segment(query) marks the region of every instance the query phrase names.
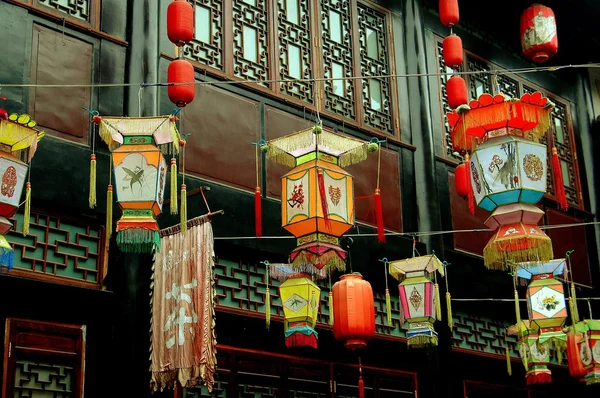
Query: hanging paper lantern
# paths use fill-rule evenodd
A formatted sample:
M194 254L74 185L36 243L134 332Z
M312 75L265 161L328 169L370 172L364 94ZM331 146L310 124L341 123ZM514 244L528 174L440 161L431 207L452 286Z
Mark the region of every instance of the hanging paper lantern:
M169 40L178 46L182 46L191 41L194 36L194 10L192 5L185 0L174 0L169 5L167 9L167 33Z
M585 382L584 378L588 372L587 371L586 366L590 366L592 357L587 336L588 329L586 325L587 320L583 322L579 322L569 327L567 333L567 354L569 370L571 376L576 379Z
M333 296L334 323L333 328L334 335L336 339L343 342L346 348L353 349L362 348L366 346L368 340L374 337L375 329L375 318L373 293L370 282L363 280L361 273L354 273L341 276L340 281L335 283L332 290Z
M27 236L29 232L31 185L27 177L31 161L37 149L38 142L46 134L35 129L36 123L28 114L12 114L6 118L0 118L0 174L1 178L0 193L0 267L6 267L9 271L14 265L14 254L11 246L4 235L12 229L13 224L8 219L14 215L20 206L23 188L26 187L26 194L23 221L23 235Z
M123 252L150 253L154 247L159 247L159 227L156 220L162 209L167 166L162 153L178 153L180 137L176 127L175 118L170 116L142 118L123 118L105 117L101 119L99 132L100 136L112 152L112 161L116 199L124 213L117 223L117 244Z
M462 65L463 61L463 50L462 41L460 37L452 33L443 40L443 57L445 65L453 69L458 69Z
M407 332L408 346L418 348L430 345L436 346L438 342L437 334L434 328L434 323L439 312L436 307L441 305L437 288L432 280L436 272L444 276L444 267L440 260L434 255L427 255L401 260L389 262L389 271L392 276L401 282L399 286L400 299L403 317L409 322L409 328Z
M467 168L465 162L456 167L455 172L455 186L457 194L461 197L466 198L468 194L470 179L467 173Z
M534 331L528 330L522 334L517 343L517 347L526 370L526 381L527 385L551 383L552 379L551 372L547 367L550 361L550 351L546 345L538 345L538 340L539 336Z
M553 11L548 7L538 4L533 4L522 13L520 26L522 50L525 57L530 60L537 63L543 63L556 54L558 50L558 42L556 22Z
M448 100L448 104L450 108L455 109L462 105L468 104L468 95L466 83L462 77L458 76L451 76L446 83L446 88ZM455 151L459 151L462 148L456 147Z
M312 280L311 274L295 274L289 276L279 287L279 293L284 311L285 321L284 325L286 346L289 348L307 346L317 349L317 344L318 334L314 329L320 305L320 289Z
M331 269L345 270L346 253L339 245L339 238L354 225L354 196L353 177L341 168L366 160L369 151L368 143L335 133L318 125L314 128L303 130L284 137L269 141L262 148L269 159L294 168L282 178L282 226L297 238L297 247L290 255L293 267L301 271L310 271L313 267Z
M459 18L459 13L458 0L439 0L439 6L440 20L443 26L450 28L458 24Z
M195 96L195 73L193 65L189 61L179 59L171 62L168 68L168 95L170 100L179 107L184 107L193 101ZM181 84L183 83L191 83L189 84Z

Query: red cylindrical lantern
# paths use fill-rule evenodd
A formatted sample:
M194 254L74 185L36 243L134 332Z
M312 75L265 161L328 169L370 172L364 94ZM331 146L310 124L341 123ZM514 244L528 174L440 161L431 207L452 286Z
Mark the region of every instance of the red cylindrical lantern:
M179 107L183 107L192 102L195 96L195 74L193 66L188 60L173 60L168 68L168 95L170 100ZM178 84L181 83L187 83L189 82L192 84Z
M443 56L445 65L451 68L456 69L462 65L463 61L463 50L462 41L460 37L454 34L446 37L443 42Z
M456 191L459 196L463 198L467 198L469 193L469 184L471 183L469 177L466 163L462 163L456 167L455 172L455 183Z
M553 11L548 7L538 4L533 4L522 13L520 25L521 41L523 53L526 58L537 63L543 63L556 54L558 50L558 42L556 22Z
M466 82L462 77L458 76L452 76L446 83L446 87L449 107L450 106L453 110L460 106L468 103L468 98Z
M459 15L458 0L439 0L439 6L440 20L443 26L450 27L457 25L459 20Z
M182 46L191 41L194 36L194 11L192 5L185 0L175 0L170 3L167 9L167 33L169 40L178 46Z
M375 322L374 301L372 288L369 282L363 280L362 275L358 273L353 273L341 276L340 281L336 282L332 288L334 319L333 331L336 339L340 341L344 342L346 348L353 349L361 348L366 346L368 340L374 337L375 329Z

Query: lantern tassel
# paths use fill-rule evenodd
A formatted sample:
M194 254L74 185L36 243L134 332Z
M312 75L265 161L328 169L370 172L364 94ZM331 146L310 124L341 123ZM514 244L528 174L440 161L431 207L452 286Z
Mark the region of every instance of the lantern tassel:
M113 217L113 187L110 183L107 188L106 219L106 237L107 245L112 235Z
M579 322L580 318L579 317L576 299L576 292L574 283L571 283L570 292L571 297L569 299L569 305L571 314L571 318L572 322L573 325Z
M509 376L512 376L512 369L510 353L508 345L506 345L505 350L506 358L507 372Z
M520 331L522 324L520 310L519 297L518 292L515 288L514 292L515 308L516 321L517 323L517 328L520 335Z
M257 186L255 192L255 237L262 237L262 203L261 190L259 186Z
M453 327L453 317L451 303L451 296L450 292L446 292L446 300L447 314L447 318L448 326L452 331Z
M359 358L359 383L358 381L359 398L364 398L364 381L362 377L362 365L360 357Z
M90 158L90 175L89 198L89 207L93 208L97 205L96 184L96 155L91 153Z
M552 147L552 170L554 186L554 192L561 210L567 210L568 206L565 190L561 165L560 161L556 147Z
M334 323L334 318L333 299L332 293L330 290L328 297L328 304L329 316L328 323L329 325L333 325Z
M328 212L327 195L326 197L324 178L322 169L318 169L317 175L319 192L320 196L321 203L324 222L325 222L325 226L329 229L331 228Z
M180 227L181 233L185 233L187 230L187 192L186 185L182 183L181 188L181 194L180 217Z
M471 182L471 167L470 158L469 154L466 154L465 157L466 170L467 178L467 194L468 206L470 214L473 215L475 214L475 208L473 188Z
M390 290L386 288L385 292L386 308L387 325L390 326L392 326L391 304L391 299L389 291Z
M562 365L563 359L563 355L562 350L563 349L559 348L557 350L557 359L558 365Z
M269 287L266 287L265 296L265 303L266 323L267 329L268 331L270 327L271 311L271 303L270 292Z
M436 282L434 285L435 293L435 298L436 314L436 318L438 321L442 319L441 308L441 302L440 297L439 286Z
M171 167L170 174L171 172L170 185L170 214L175 216L178 212L177 189L177 173L178 175L176 160L174 157L171 160Z
M376 188L374 196L375 198L375 211L377 227L377 239L379 243L385 243L386 240L385 235L383 216L382 205L381 197L379 188Z
M30 226L31 199L31 183L28 181L26 184L26 195L24 211L23 220L23 236L27 236L29 234Z

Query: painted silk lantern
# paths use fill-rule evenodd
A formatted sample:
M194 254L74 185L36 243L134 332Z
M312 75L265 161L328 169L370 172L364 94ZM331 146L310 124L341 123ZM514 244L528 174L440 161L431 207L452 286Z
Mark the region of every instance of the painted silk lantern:
M36 152L38 141L46 134L34 128L36 124L29 115L24 114L20 115L16 114L6 115L4 109L0 109L1 113L0 118L0 174L1 178L0 193L0 267L5 266L10 270L14 263L14 255L13 250L4 235L12 229L13 224L9 220L17 211L20 205L23 188L26 188L25 206L23 220L23 236L29 235L31 184L28 179L30 163Z
M366 159L369 151L374 149L371 144L338 134L317 126L267 142L262 148L268 158L281 164L294 168L282 177L282 227L297 237L297 247L290 254L291 265L296 269L308 271L314 267L319 268L345 270L347 254L340 246L340 237L354 225L354 192L353 177L342 168L357 163ZM375 150L379 147L375 143Z
M438 316L437 306L441 305L438 291L433 280L437 271L444 277L444 267L441 261L434 255L427 255L389 262L389 273L400 282L399 288L402 313L401 317L407 319L410 328L407 332L408 346L417 348L429 345L437 346L438 341L437 334L434 328L435 319L440 320L441 315ZM400 319L403 324L404 319Z
M520 23L520 27L522 50L525 57L530 60L537 63L543 63L556 54L558 50L558 42L556 22L554 12L550 8L540 4L533 4L522 13Z
M517 347L527 371L526 376L527 384L551 383L551 373L547 366L550 360L550 350L555 349L559 358L562 358L562 352L566 347L567 336L562 330L567 318L567 307L565 298L563 282L556 278L565 272L566 259L556 259L542 263L535 262L515 264L516 276L525 280L530 280L527 290L526 299L528 307L529 322L523 323L518 331L519 337Z
M570 327L567 336L568 340L567 349L569 369L572 377L574 377L588 385L600 383L600 320L586 319Z
M485 94L447 115L451 128L454 147L461 152L466 152L465 161L470 187L469 191L478 206L493 213L485 224L496 231L483 252L485 266L491 269L507 269L507 262L549 261L553 259L552 244L549 237L536 225L543 214L535 205L546 193L546 178L548 165L547 147L539 142L549 127L553 104L537 92L532 94L525 94L519 99L511 99L502 94L495 95Z
M154 247L159 247L159 227L156 219L162 209L167 167L163 154L176 154L179 150L180 135L176 127L176 118L172 116L160 116L162 117L127 118L103 117L100 122L99 134L111 151L116 199L123 212L122 216L118 221L116 227L118 247L124 252L147 253L152 251Z

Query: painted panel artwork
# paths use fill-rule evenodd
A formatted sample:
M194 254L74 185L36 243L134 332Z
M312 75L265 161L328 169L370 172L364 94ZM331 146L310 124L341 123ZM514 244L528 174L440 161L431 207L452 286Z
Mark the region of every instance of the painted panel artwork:
M129 153L124 157L122 162L115 167L115 180L117 188L117 197L119 202L127 202L154 201L156 192L157 167L149 164L143 153Z
M0 203L3 203L18 207L28 168L26 164L21 163L5 157L1 157L0 160L0 174L1 178L0 193Z
M166 172L167 170L165 158L161 158L158 171L158 186L156 200L160 209L162 212L162 208L164 200L164 193L166 178Z
M309 216L310 207L309 186L309 175L307 171L296 179L293 179L289 177L285 179L287 194L287 212L286 223L292 222L296 217L301 216L299 219L304 219Z
M327 198L327 202L329 214L341 217L343 220L348 222L348 205L347 200L348 196L347 187L347 176L343 176L340 178L336 178L325 171L324 174L324 182Z

